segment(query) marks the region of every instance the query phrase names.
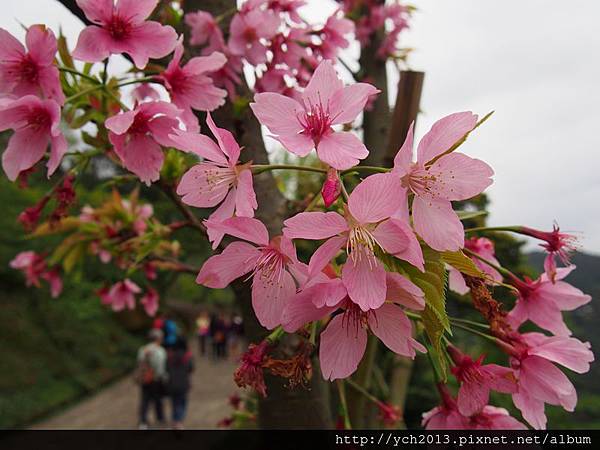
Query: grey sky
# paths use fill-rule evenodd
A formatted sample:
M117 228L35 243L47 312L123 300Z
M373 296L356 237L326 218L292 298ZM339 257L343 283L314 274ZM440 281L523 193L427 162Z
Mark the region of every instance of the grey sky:
M425 90L417 132L419 138L436 119L455 111L472 110L482 115L491 110L497 111L492 118L476 132L463 147L463 151L488 162L496 172L494 185L489 190L492 201L490 223L494 225L526 224L533 227L549 229L555 219L563 230L580 232L583 236L582 247L589 252L600 253L600 176L600 139L596 126L600 126L598 108L600 101L600 35L597 31L597 19L600 15L600 2L589 0L565 3L554 0L505 0L501 2L474 0L414 0L418 10L410 31L404 35L403 45L416 48L410 59L410 68L426 71ZM55 30L61 25L72 46L82 25L54 0L3 1L0 25L20 38L24 35L19 24L45 23ZM322 0L309 0L308 16L322 16Z

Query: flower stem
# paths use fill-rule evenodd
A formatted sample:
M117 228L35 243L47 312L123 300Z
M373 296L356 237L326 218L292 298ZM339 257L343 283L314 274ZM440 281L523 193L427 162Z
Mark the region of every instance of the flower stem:
M281 326L279 326L270 334L265 339L271 343L274 343L278 341L285 332Z
M340 176L344 176L352 173L356 171L372 171L376 172L385 173L389 172L392 169L388 168L373 166L361 166L359 165L346 170L340 171Z
M115 86L118 88L123 87L129 85L140 83L154 82L155 83L160 84L156 77L152 76L148 76L146 77L140 78L127 81L120 83Z
M310 341L309 339L310 344L314 346L316 342L317 320L311 323L311 328Z
M96 84L101 84L101 82L94 77L83 73L78 71L75 69L70 68L62 66L58 66L58 70L64 72L73 74L92 82Z
M519 233L519 231L521 227L517 226L500 226L496 227L477 227L464 229L465 233L475 232L486 231L505 231Z
M271 165L252 165L251 168L254 174L259 174L267 171L278 170L289 170L306 171L326 174L328 170L309 166L294 165L276 164Z
M350 378L349 378L345 380L348 384L358 392L365 396L367 399L376 404L380 403L379 399L378 399L370 393L363 387L359 384L354 381Z
M466 254L479 260L496 270L506 277L510 278L517 277L510 271L482 257L478 254L466 248L462 249Z
M96 85L89 88L83 90L66 98L65 101L67 103L71 102L83 96L93 92L104 88L104 86L102 85Z
M492 341L493 342L497 342L497 338L493 336L474 329L460 323L453 322L452 325L458 328L471 333Z
M341 405L342 409L342 413L344 418L344 425L345 429L351 430L352 428L346 400L345 389L344 381L338 379L336 382L337 387Z

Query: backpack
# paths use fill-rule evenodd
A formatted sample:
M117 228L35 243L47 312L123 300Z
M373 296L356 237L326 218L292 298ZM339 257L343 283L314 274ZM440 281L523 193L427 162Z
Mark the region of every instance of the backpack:
M134 380L137 384L141 385L145 385L149 384L153 382L155 377L154 370L150 363L150 350L145 350L143 358L138 364L134 373Z

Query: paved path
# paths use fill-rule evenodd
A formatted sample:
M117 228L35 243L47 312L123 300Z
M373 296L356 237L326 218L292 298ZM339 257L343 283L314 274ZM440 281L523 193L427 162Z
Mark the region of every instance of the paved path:
M104 389L93 396L84 400L61 413L37 424L32 428L41 429L129 429L136 428L139 396L138 389L130 375ZM232 410L229 406L227 400L229 395L236 392L237 388L233 381L233 372L237 364L232 361L223 361L213 362L209 358L196 356L195 362L196 368L192 376L192 388L190 393L188 411L185 423L186 429L206 429L215 428L218 421L224 417L230 415ZM170 406L165 402L167 417L170 417Z

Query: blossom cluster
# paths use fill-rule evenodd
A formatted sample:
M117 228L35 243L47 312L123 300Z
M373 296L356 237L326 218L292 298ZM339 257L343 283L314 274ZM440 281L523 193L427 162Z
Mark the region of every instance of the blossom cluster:
M354 31L354 23L345 17L341 10L335 11L322 25L314 25L303 19L299 9L307 3L303 0L248 0L242 4L240 10L234 13L229 25L229 36L227 40L219 24L223 17L216 18L206 11L199 11L187 14L185 20L191 31L190 44L202 47L202 53L219 52L227 56L227 64L211 74L216 85L225 88L231 97L236 99L235 86L240 83L244 62L253 67L255 80L255 92L274 92L294 98L300 94L300 90L306 86L315 68L324 60L335 60L340 50L347 48L350 44L350 36Z

